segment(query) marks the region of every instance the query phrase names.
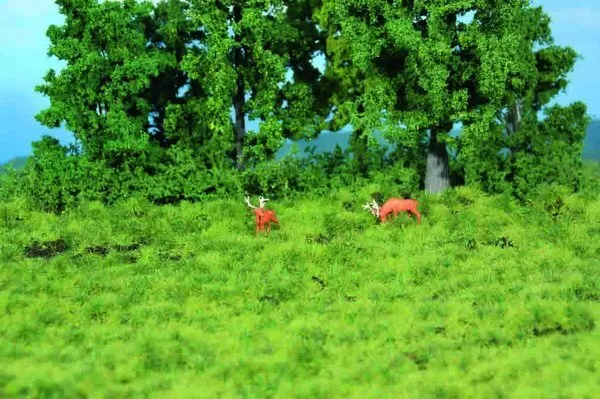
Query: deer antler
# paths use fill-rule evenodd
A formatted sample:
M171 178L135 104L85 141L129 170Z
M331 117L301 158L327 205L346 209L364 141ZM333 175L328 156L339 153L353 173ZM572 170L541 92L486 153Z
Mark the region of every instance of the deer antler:
M380 215L380 210L378 205L374 199L371 204L372 204L373 208L376 212L376 216L379 217Z
M265 203L270 200L266 198L265 198L262 196L260 196L259 199L259 208L264 208Z
M367 202L363 207L363 209L370 211L376 216L379 217L379 207L377 203L373 200L371 203Z
M254 206L250 203L250 199L249 196L246 196L245 199L246 204L251 208L254 209L256 209L256 206Z

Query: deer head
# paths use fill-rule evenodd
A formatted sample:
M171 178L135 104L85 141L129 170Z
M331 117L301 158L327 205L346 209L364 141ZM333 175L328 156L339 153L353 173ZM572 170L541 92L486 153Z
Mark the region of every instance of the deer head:
M267 199L262 196L260 196L259 199L259 206L260 208L264 208L265 203L270 200L268 199Z
M363 207L363 209L368 210L374 215L377 217L379 217L379 207L377 203L373 200L371 203L367 202Z

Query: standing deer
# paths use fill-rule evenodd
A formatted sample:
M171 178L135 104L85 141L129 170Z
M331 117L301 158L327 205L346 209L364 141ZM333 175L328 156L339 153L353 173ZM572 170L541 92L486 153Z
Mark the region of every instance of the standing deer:
M363 205L363 209L371 211L372 215L378 217L383 223L391 213L396 217L399 212L407 212L415 216L419 225L421 222L421 216L418 210L418 200L408 199L391 198L384 203L380 209L376 201Z
M259 207L253 206L250 202L249 196L246 196L245 199L246 204L252 209L255 215L255 220L256 230L255 235L258 235L259 230L264 230L265 224L267 225L266 233L270 233L271 223L275 223L279 225L279 222L275 213L273 210L264 209L264 205L269 200L261 196L259 198Z

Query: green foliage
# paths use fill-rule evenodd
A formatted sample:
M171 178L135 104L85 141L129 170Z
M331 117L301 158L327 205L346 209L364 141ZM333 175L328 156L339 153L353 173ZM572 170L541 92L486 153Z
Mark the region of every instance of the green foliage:
M0 174L0 201L8 201L15 198L21 197L25 197L28 195L26 191L21 178L22 172L15 169L9 164Z
M61 145L57 139L45 135L41 140L33 143L33 155L28 160L22 178L23 189L34 207L49 212L61 212L73 205L78 193L78 183L75 166L76 158L69 156L69 149Z
M57 127L63 124L73 133L90 160L104 160L109 165L118 167L143 158L148 142L145 132L148 125L148 116L153 107L146 95L152 79L158 76L163 68L168 66L169 61L165 54L146 46L148 39L145 35L145 26L152 10L148 3L140 3L130 0L122 2L99 2L84 0L56 1L66 19L63 26L51 25L47 34L51 43L49 54L67 62L67 66L58 74L51 69L44 78L45 83L35 89L49 97L51 106L37 115L37 119L46 126Z
M109 204L124 198L135 197L144 199L156 204L166 204L238 196L244 193L255 195L264 195L275 198L294 196L298 194L322 195L333 189L363 186L366 181L379 182L390 195L409 194L417 192L418 178L411 170L382 163L380 168L372 170L367 179L356 178L358 165L338 147L333 153L317 154L312 153L306 158L285 157L278 161L264 161L242 172L229 168L206 169L189 148L177 145L167 149L165 162L157 166L151 176L141 169L117 169L108 167L105 162L91 161L76 151L60 145L55 139L47 137L33 145L35 150L26 169L21 172L14 171L3 176L0 186L2 199L6 200L16 197L28 198L33 208L59 213L81 201L98 201ZM382 154L371 154L374 158Z
M449 184L474 186L489 193L511 193L526 201L540 184L564 186L578 192L591 185L582 182L581 145L589 121L584 104L547 107L553 97L568 84L566 78L577 58L575 50L553 44L549 19L542 8L517 0L502 3L471 1L392 4L381 0L304 1L270 0L249 4L236 0L211 2L182 0L101 2L89 0L56 0L65 23L48 28L49 54L67 63L60 72L50 71L36 90L49 97L51 105L36 117L47 127L66 126L76 137L77 150L41 141L29 168L21 174L13 172L3 177L1 197L26 196L36 208L60 212L85 199L110 203L132 196L163 204L239 195L243 192L284 198L301 193L316 195L344 186L359 190L369 182L381 185L381 194L418 196L417 190L439 191ZM336 150L332 154L311 155L306 159L273 161L285 138L314 138L326 127L334 132L348 125L353 128L349 151ZM392 143L391 154L377 144L376 131ZM258 131L246 132L245 118L261 121ZM465 127L457 138L447 134L458 121ZM313 62L324 55L326 71L320 72ZM537 112L544 111L547 118L538 121Z
M552 98L567 86L567 74L572 70L578 55L572 48L558 46L553 43L550 31L550 20L541 7L509 2L506 6L494 8L493 13L481 17L490 21L497 17L496 22L480 26L486 35L484 41L488 47L482 54L484 58L483 67L476 71L483 83L477 95L490 99L489 106L478 120L469 121L461 136L458 155L460 167L464 170L466 183L479 185L489 192L511 191L522 200L535 190L538 184L558 184L577 189L581 167L581 144L590 120L582 103L576 102L566 107L548 106ZM538 121L539 111L544 111L546 118Z
M252 166L257 162L270 160L281 145L284 137L302 138L314 135L324 110L315 97L318 89L319 72L311 63L312 56L322 47L315 24L309 19L312 10L310 2L291 2L280 0L272 0L249 3L238 0L220 2L192 2L188 14L191 22L204 29L203 51L187 53L182 65L183 71L198 82L204 88L206 96L207 119L212 135L225 136L233 148L229 155L240 169L244 165ZM258 134L247 135L245 124L245 118L261 121ZM230 110L233 105L235 116L233 125L230 116ZM291 78L286 78L286 72L291 72Z
M594 199L600 197L600 161L586 161L583 165L582 173L581 186L579 192L585 197L589 199Z
M230 134L225 138L216 134L213 128L217 117L208 102L206 88L182 69L185 56L203 52L202 43L205 33L189 19L187 2L175 0L164 1L154 6L148 2L140 3L135 1L113 2L75 1L58 1L65 23L60 26L51 26L47 32L51 43L49 54L68 62L61 72L50 71L36 90L49 97L51 105L37 116L39 121L48 127L57 127L63 124L72 132L81 148L82 158L79 172L87 175L89 168L102 175L111 176L107 184L125 188L119 190L125 193L138 186L142 192L160 168L223 168L229 165L222 159L231 144ZM183 166L177 153L183 151L195 153L194 161ZM185 193L171 193L171 188L165 188L165 196L186 197ZM91 192L98 188L91 182L86 191Z
M358 138L377 129L384 129L387 137L404 148L410 158L417 156L427 160L425 187L429 192L443 189L451 179L458 182L465 178L476 183L484 179L484 186L497 191L505 190L504 176L510 172L497 159L497 152L503 148L502 134L490 127L501 109L524 97L538 110L565 86L565 74L572 69L576 54L571 48L554 46L550 34L549 19L540 8L521 1L510 1L505 3L464 1L451 4L407 2L400 5L378 0L361 1L324 1L318 13L320 23L328 33L327 52L330 61L326 73L336 86L331 98L336 110L332 122L335 128L351 122L357 134L353 142L358 157L365 146ZM448 147L458 148L461 162L449 164L461 170L448 174L443 165L448 163ZM447 136L453 124L458 122L467 126L466 135L457 138ZM462 17L473 11L473 18L469 21ZM419 146L424 141L430 142L428 147Z
M420 179L417 173L414 169L402 168L395 165L389 168L378 171L372 175L371 181L375 181L383 187L383 194L388 197L397 196L401 193L407 196L413 196L419 192Z
M20 156L22 157L17 157L1 165L0 166L0 175L9 171L9 167L15 170L21 170L25 165L28 157L24 156Z
M353 163L351 159L343 155L339 147L334 153L312 154L305 158L284 157L281 161L264 162L244 172L242 176L243 184L246 192L257 195L265 195L273 197L284 196L290 196L296 194L306 194L321 195L326 193L330 190L353 185L360 184L361 179L357 178L357 165ZM378 178L374 174L372 178Z
M148 396L181 397L245 396L260 397L486 397L524 395L531 397L593 397L598 390L600 270L599 200L562 192L563 208L555 217L542 206L524 207L508 195L490 196L470 187L422 197L423 224L418 226L404 215L391 223L379 224L360 207L379 186L375 183L357 192L347 189L316 198L300 197L293 200L272 200L268 206L277 211L282 226L267 237L254 237L253 217L243 202L243 197L159 206L135 197L110 206L85 201L60 215L27 210L22 201L0 203L0 395L4 397L42 396L81 397L97 395L115 397Z
M509 157L509 167L512 172L510 178L515 193L522 198L539 184L555 184L562 185L572 190L577 190L581 184L582 160L581 156L583 139L590 120L586 113L586 106L581 103L575 103L568 107L555 106L546 110L546 118L535 127L530 130L525 130L519 133L519 144L510 145L513 149Z

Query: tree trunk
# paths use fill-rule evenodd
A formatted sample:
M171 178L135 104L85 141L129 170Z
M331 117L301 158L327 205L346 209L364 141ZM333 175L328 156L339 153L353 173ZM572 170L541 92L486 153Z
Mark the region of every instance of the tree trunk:
M448 152L445 144L438 141L438 134L442 131L439 129L431 129L431 135L428 148L426 172L425 185L426 192L433 193L439 193L450 187L449 164Z
M350 142L351 148L353 152L357 162L360 175L364 177L367 177L368 167L367 153L368 151L368 140L367 136L360 137L363 133L362 129L357 129L353 131Z
M235 158L236 168L243 171L244 167L242 156L243 154L243 142L245 134L245 116L243 108L245 103L244 92L244 84L240 76L237 83L237 91L234 97L233 101L235 117L234 129L235 151Z
M519 132L521 124L522 116L522 105L520 101L516 100L515 102L509 109L506 116L506 128L509 138L509 147L510 154L514 154L518 149L510 145L510 141L514 142L514 138L510 140L510 136L514 136Z
M515 134L520 130L521 121L522 117L522 107L521 103L518 99L512 107L511 112L511 120L510 122L512 126L512 133Z
M244 111L245 99L245 86L242 74L240 70L244 64L244 53L241 41L242 41L241 34L237 33L235 35L235 41L237 45L234 52L234 66L237 72L237 89L233 99L234 112L235 116L234 131L235 153L235 163L238 170L244 170L243 155L243 142L245 134L245 115ZM234 20L236 23L240 23L242 16L242 10L241 6L237 5L233 7Z

